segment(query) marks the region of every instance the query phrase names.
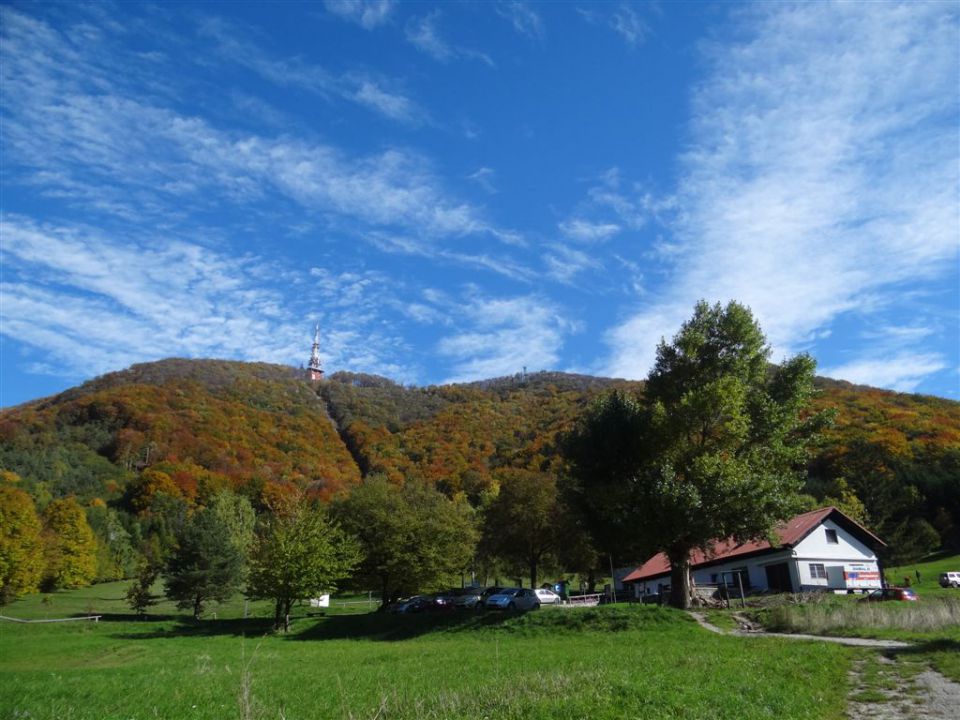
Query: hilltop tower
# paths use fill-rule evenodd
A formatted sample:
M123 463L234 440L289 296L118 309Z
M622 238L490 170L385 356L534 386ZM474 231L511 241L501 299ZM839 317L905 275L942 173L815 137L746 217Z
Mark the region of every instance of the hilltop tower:
M322 381L324 377L319 351L320 340L319 329L319 324L317 324L309 362L307 370L307 375L308 379L314 382Z

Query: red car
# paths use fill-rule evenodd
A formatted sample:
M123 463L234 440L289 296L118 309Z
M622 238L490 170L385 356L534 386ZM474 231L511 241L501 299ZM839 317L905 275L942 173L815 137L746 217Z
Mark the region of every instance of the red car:
M869 602L890 601L917 601L919 597L911 588L890 587L881 589L874 590L862 600Z

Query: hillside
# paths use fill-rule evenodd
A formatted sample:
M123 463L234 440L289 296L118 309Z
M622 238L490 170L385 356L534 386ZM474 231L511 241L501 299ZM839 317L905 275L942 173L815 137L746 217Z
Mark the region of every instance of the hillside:
M40 507L53 498L74 495L87 504L98 498L125 512L143 512L157 492L173 494L189 504L220 486L233 487L261 506L273 495L296 487L325 499L351 486L367 473L384 473L393 480L420 479L476 503L496 488L501 468L512 467L559 471L557 439L599 393L618 386L642 393L641 383L558 373L540 373L461 385L420 388L406 387L377 376L338 372L321 385L310 385L293 368L259 363L171 359L109 374L57 395L0 413L0 469L16 473ZM839 503L886 536L913 541L933 533L949 545L960 545L960 404L939 398L900 394L820 378L816 408L835 408L836 423L822 438L810 461L810 501Z

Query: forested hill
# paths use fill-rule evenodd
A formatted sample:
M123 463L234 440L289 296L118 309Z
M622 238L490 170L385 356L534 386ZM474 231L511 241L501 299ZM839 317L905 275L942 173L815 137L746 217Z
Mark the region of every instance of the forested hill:
M556 439L597 395L617 386L642 393L642 383L557 373L537 373L462 385L410 388L370 374L336 373L323 383L312 385L294 368L258 363L174 359L140 365L96 379L62 394L0 412L0 470L15 473L40 508L57 497L76 496L80 503L106 505L131 515L146 513L157 497L172 496L188 507L222 486L237 489L263 508L273 495L299 488L324 499L349 488L367 474L379 472L398 482L417 478L481 506L512 468L560 470ZM960 545L960 404L943 399L894 393L821 379L816 406L837 408L837 420L811 458L810 501L839 503L886 536Z

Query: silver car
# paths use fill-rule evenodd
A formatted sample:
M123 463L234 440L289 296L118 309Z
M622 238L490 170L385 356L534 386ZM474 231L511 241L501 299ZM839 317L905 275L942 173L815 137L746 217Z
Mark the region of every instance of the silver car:
M491 609L514 610L532 610L540 608L541 603L534 590L523 588L505 588L499 593L489 596L485 602L485 607Z
M552 605L550 604L558 605L562 603L562 597L550 589L542 588L534 590L539 600L542 605Z

